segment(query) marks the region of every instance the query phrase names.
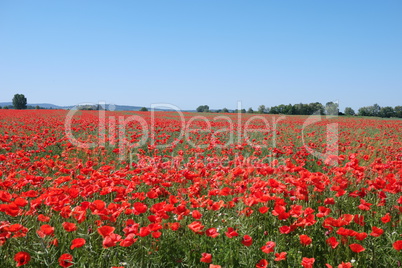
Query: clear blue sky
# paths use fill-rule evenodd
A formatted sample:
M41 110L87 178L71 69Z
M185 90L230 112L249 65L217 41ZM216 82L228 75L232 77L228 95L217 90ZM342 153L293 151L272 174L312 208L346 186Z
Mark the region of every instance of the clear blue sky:
M339 100L341 109L347 106L356 108L377 103L383 106L402 105L402 1L339 0L335 1L316 0L278 1L215 1L178 0L148 1L0 1L0 102L10 101L15 93L25 93L29 103L51 103L59 105L73 105L83 102L105 101L109 103L147 106L156 102L171 103L183 109L193 109L205 103L212 108L236 108L237 101L242 101L244 108L293 103L325 102Z

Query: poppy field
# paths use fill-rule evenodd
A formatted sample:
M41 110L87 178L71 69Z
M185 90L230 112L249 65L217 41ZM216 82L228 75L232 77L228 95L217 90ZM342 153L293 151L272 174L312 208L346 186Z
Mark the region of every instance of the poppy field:
M0 110L0 267L283 267L402 267L402 120L352 117L324 117L307 124L309 116L249 115L204 113L77 111L66 124L67 110Z

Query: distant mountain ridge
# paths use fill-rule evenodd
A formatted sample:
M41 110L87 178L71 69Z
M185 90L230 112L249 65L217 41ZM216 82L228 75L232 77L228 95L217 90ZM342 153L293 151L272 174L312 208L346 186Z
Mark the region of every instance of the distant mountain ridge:
M59 106L54 104L44 103L28 103L27 106L31 106L35 107L38 106L42 108L49 109L71 109L75 107L81 105L63 106ZM114 105L114 111L138 111L145 106L140 106L120 105ZM0 102L0 106L2 107L7 106L13 106L12 102ZM155 111L173 111L170 109L155 109ZM106 108L110 108L108 106L112 104L106 104ZM149 110L151 109L147 107L145 107Z

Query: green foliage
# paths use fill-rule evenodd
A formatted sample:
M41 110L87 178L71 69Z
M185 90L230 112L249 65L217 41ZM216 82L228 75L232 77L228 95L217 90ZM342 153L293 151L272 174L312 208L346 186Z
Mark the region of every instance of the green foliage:
M260 105L258 109L258 113L263 114L267 112L265 105Z
M138 111L147 111L149 110L145 107L143 107Z
M348 116L353 116L355 115L355 111L350 107L346 107L344 111L344 114Z
M26 97L22 94L15 94L12 100L13 105L15 109L26 109L27 107L27 101Z
M401 118L402 118L402 106L396 106L394 109L395 115L396 117Z
M210 112L209 107L208 105L203 105L199 106L196 110L198 112Z
M395 116L395 112L393 107L387 106L386 107L382 107L379 112L379 116L385 118L389 118Z
M329 115L338 115L339 111L339 104L337 103L331 102L327 102L325 108L326 114Z

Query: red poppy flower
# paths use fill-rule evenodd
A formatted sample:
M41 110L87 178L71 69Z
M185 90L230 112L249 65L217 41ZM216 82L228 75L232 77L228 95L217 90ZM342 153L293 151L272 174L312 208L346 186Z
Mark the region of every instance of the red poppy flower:
M201 257L200 261L206 263L211 263L212 261L212 255L208 253L202 253L202 257Z
M382 235L384 232L384 230L375 226L372 227L372 232L369 234L374 237L378 237Z
M353 244L349 245L350 248L353 252L358 253L365 251L365 248L359 244Z
M192 231L196 233L200 233L204 227L201 223L202 222L196 221L193 222L187 226L192 230Z
M361 233L359 233L355 234L355 238L360 241L364 240L367 236L367 233L363 232Z
M262 259L256 264L256 268L264 268L268 267L268 261L266 259Z
M75 238L77 239L73 239L72 244L70 248L72 251L72 249L81 247L85 245L86 241L85 239L81 238Z
M372 205L372 204L367 202L363 199L360 200L360 205L358 207L359 209L368 211Z
M73 223L67 222L63 222L62 225L64 229L68 232L71 232L77 230L77 226Z
M253 240L251 236L247 235L244 235L242 239L241 243L246 246L251 246L253 244Z
M19 252L15 254L14 259L17 263L17 267L27 264L30 260L30 254L26 252Z
M130 235L126 235L128 236L120 242L120 246L124 247L128 247L130 246L138 240L135 237L134 239L135 234L128 234Z
M311 244L312 243L312 239L308 236L303 234L299 236L300 242L302 245L306 246Z
M269 210L269 208L265 206L264 206L260 208L259 207L259 212L262 214L264 214L268 212Z
M42 214L41 214L39 215L38 216L38 221L45 222L49 222L50 221L50 217L48 217Z
M53 227L49 225L45 224L46 225L42 225L38 231L37 229L37 234L42 238L46 237L44 236L49 236L54 234L54 227Z
M334 250L339 244L339 243L335 237L331 237L327 239L326 242L326 243L332 247Z
M147 210L147 206L144 204L140 202L136 202L136 204L135 202L133 206L134 208L134 213L135 215L139 215L146 212Z
M73 256L70 254L64 253L66 254L62 254L59 258L58 261L60 266L64 267L68 267L73 265Z
M228 227L228 230L225 234L228 238L237 237L238 235L237 231L233 228L232 227Z
M390 222L391 221L391 217L389 213L388 213L382 217L381 220L384 224Z
M402 250L402 240L399 240L393 243L393 248L398 251L401 250Z
M114 232L115 228L110 226L104 225L106 226L103 226L99 228L98 229L98 233L102 236L104 237L109 235Z
M280 233L285 234L287 234L291 232L291 228L288 226L281 226L279 229Z
M112 233L109 235L104 237L104 239L102 243L104 248L107 248L115 246L117 243L121 241L121 236L117 234L113 233Z
M275 253L275 257L277 257L273 260L278 261L286 260L287 252L282 252L280 253Z
M218 233L216 228L210 228L206 230L205 234L210 237L215 238L220 235L218 234L220 233Z
M268 254L269 253L273 252L276 245L276 243L272 241L268 241L265 245L261 247L261 249L263 252Z
M342 263L338 265L338 268L349 268L353 267L351 263L350 262L346 263L342 262Z
M301 265L305 268L312 268L315 261L315 258L308 258L304 257L303 256Z
M198 210L194 210L193 212L192 210L192 216L193 218L198 220L199 219L203 216L202 215Z

